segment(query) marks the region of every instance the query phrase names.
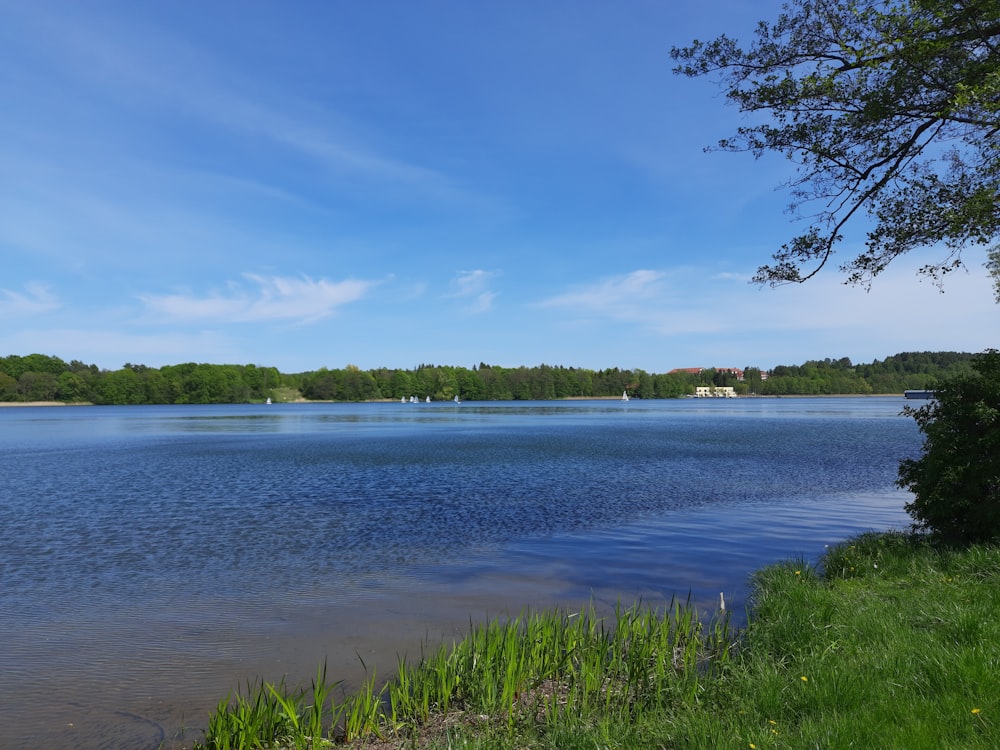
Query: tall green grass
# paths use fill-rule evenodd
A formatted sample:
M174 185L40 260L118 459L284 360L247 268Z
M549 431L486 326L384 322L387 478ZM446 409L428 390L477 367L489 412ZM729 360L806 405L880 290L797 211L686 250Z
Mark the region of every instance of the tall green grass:
M247 684L247 695L236 694L222 700L210 717L205 746L221 750L241 750L247 748L293 747L298 748L314 748L324 746L323 737L328 725L338 719L344 707L338 708L331 698L332 691L339 683L328 683L326 677L326 665L322 664L310 690L289 691L283 681L277 684L263 682Z
M377 690L374 673L364 681L360 690L337 703L322 667L310 690L288 691L283 684L250 684L247 696L235 695L219 704L209 723L204 749L285 747L312 748L326 743L372 740L381 736L415 740L431 722L436 733L441 717L450 716L460 725L512 740L524 733L563 731L588 717L609 717L614 721L630 721L649 706L667 699L688 700L728 661L732 644L725 615L704 626L690 606L675 604L667 615L638 606L619 608L607 619L598 616L592 608L576 613L557 612L527 613L517 618L470 625L468 636L454 644L426 647L419 660L412 664L400 658L394 679Z
M284 685L250 684L246 694L222 701L211 718L202 748L315 748L338 742L390 748L706 748L1000 748L1000 547L940 548L924 537L893 533L865 535L828 551L817 567L793 560L756 573L748 626L734 633L723 611L702 622L688 603L675 602L664 612L635 604L601 617L591 608L578 612L530 612L516 618L470 625L467 637L453 644L427 644L413 664L401 658L392 679L379 688L372 673L357 692L338 701L321 668L310 690L288 691Z

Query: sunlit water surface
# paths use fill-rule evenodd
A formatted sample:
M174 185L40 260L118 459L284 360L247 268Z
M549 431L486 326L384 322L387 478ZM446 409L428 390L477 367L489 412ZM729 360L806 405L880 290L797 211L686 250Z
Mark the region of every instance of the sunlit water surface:
M0 409L0 701L0 748L150 748L187 744L201 737L208 713L229 691L257 678L307 683L325 658L331 677L355 684L366 666L388 676L402 652L419 653L420 642L461 636L471 621L544 606L612 608L618 601L664 607L675 594L709 611L723 591L732 611L745 608L750 573L765 564L792 556L814 560L827 545L864 530L906 527L905 494L893 488L899 458L918 454L920 439L899 398L776 399L513 403L25 408Z

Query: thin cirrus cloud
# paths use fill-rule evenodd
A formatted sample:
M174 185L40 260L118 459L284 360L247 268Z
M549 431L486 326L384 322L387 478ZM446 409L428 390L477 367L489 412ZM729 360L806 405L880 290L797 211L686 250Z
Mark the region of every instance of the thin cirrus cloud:
M338 308L361 299L377 282L352 279L336 282L323 279L279 277L266 277L247 273L242 277L256 286L250 289L237 282L230 284L225 293L217 292L202 297L182 294L158 295L141 295L140 299L151 313L167 322L191 322L202 321L246 323L253 322L282 321L311 322L331 316Z
M204 127L213 125L228 133L249 133L295 152L329 171L412 188L453 200L464 194L448 176L410 160L394 158L369 146L357 135L365 130L333 109L300 100L284 87L276 86L260 76L248 75L211 52L166 29L129 21L123 14L99 24L80 23L69 15L35 12L26 6L18 10L22 22L47 43L49 49L62 51L49 62L61 68L69 80L111 101L128 101L131 106L158 112L167 107L174 116L182 116Z
M496 297L497 293L489 288L490 281L499 275L498 272L488 271L479 269L471 271L459 271L451 283L451 292L448 297L461 299L467 302L466 311L474 313L482 313L490 310Z
M58 309L61 305L58 299L52 294L47 285L37 282L29 282L24 285L24 293L7 289L0 289L0 317L9 318L37 315Z
M708 276L697 268L679 267L670 271L642 269L601 279L538 302L537 307L565 310L578 318L577 323L583 323L584 318L632 323L659 337L693 334L723 333L732 329L734 305L751 291L746 283L745 276L723 273Z
M609 277L595 283L578 287L574 290L555 296L541 302L539 306L555 308L568 308L579 312L586 311L608 315L618 318L629 318L637 312L637 305L653 300L662 300L665 296L665 284L666 272L641 269L626 274Z

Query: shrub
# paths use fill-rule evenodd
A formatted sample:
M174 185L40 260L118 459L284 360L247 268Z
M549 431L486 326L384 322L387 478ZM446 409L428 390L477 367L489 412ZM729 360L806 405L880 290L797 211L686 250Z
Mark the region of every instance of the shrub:
M915 520L917 528L933 531L946 541L965 543L1000 539L1000 352L989 350L973 358L971 372L954 376L941 381L936 388L933 400L918 409L908 407L904 410L914 418L925 437L921 457L901 461L897 485L913 491L915 498L904 507Z

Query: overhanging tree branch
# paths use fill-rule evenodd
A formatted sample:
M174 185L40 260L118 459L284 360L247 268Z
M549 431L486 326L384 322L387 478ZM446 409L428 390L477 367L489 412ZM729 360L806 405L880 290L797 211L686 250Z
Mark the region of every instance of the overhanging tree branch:
M819 199L826 203L805 232L774 253L775 265L762 266L752 280L766 285L806 281L825 267L853 218L864 211L878 222L868 234L865 252L840 267L850 283L870 284L892 259L910 251L943 244L950 251L943 261L926 264L922 271L935 279L960 264L963 246L997 244L1000 234L1000 2L986 0L792 0L775 23L760 22L751 45L745 49L726 36L672 50L677 73L690 76L719 75L728 99L745 112L769 113L771 121L742 129L717 145L724 150L783 153L799 165L797 176L788 183L793 195L792 210Z

